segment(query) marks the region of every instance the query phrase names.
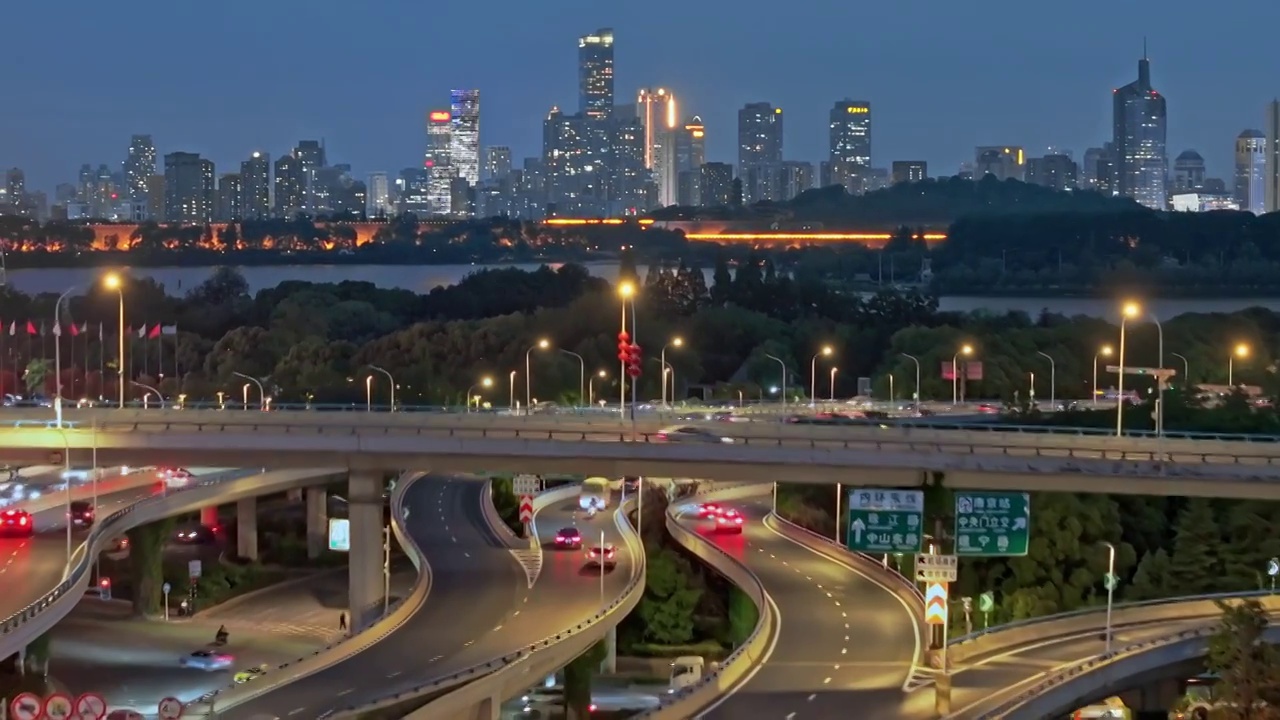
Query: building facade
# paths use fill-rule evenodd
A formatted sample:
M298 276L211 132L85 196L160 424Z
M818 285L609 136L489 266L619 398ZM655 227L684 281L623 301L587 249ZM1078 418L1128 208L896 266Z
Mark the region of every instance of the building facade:
M1162 210L1166 208L1168 161L1166 149L1167 135L1167 110L1165 98L1151 86L1149 58L1143 57L1139 62L1138 77L1135 81L1113 92L1113 144L1115 152L1115 191L1117 195L1131 198L1145 207Z
M484 178L491 180L506 180L510 175L513 167L511 149L506 146L491 146L485 149Z
M677 188L676 184L679 170L676 154L677 110L675 95L664 88L640 89L636 104L636 114L643 127L644 165L652 174L657 190L657 204L665 207L676 203Z
M783 149L783 110L767 102L747 103L738 113L738 173L743 185L744 201L749 204L765 200L778 200L780 191L771 179L777 177L777 171L782 161Z
M427 145L423 165L427 173L427 194L429 214L438 216L450 214L452 208L452 180L457 175L452 165L451 151L453 147L452 138L452 112L447 110L437 110L427 113Z
M1266 107L1265 128L1265 150L1264 209L1267 213L1280 211L1280 100L1274 100Z
M896 185L901 183L922 181L928 178L927 161L893 161L891 165L891 182Z
M1233 196L1240 209L1262 215L1265 211L1264 194L1265 196L1267 144L1266 136L1259 130L1246 129L1237 137L1235 147L1234 191Z
M1075 190L1078 186L1079 167L1069 155L1055 153L1027 160L1026 169L1026 182L1061 191Z
M214 198L214 164L196 153L177 152L164 155L165 177L165 221L170 223L193 224L206 224L212 221Z
M123 168L126 194L129 199L139 202L145 202L147 195L147 182L150 177L156 174L157 157L155 147L150 135L132 135L126 159Z
M975 160L973 168L973 180L980 180L985 176L990 175L1001 181L1010 179L1021 181L1025 181L1026 161L1024 148L1017 146L980 146L975 149Z
M464 179L472 186L478 185L480 180L480 91L473 90L452 90L450 94L451 112L450 143L450 163L457 177Z
M588 119L601 120L609 117L613 111L614 101L614 36L611 28L602 28L593 33L580 37L578 43L579 114Z
M242 161L239 179L242 190L242 199L238 206L238 215L232 216L237 219L263 219L271 216L271 164L269 154L254 151L247 160Z

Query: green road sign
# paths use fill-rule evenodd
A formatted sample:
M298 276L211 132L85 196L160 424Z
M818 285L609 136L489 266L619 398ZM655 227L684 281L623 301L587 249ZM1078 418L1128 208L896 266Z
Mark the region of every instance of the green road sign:
M915 490L861 488L848 492L848 520L846 544L851 551L874 553L920 553L923 546L923 492Z
M1030 518L1030 497L1028 493L1006 492L966 491L955 493L955 554L962 556L1015 556L1026 555L1028 551Z
M994 593L990 591L980 593L979 600L979 609L981 612L988 613L994 609Z
M1107 573L1104 577L1104 587L1108 590L1113 591L1118 587L1119 579L1115 573Z

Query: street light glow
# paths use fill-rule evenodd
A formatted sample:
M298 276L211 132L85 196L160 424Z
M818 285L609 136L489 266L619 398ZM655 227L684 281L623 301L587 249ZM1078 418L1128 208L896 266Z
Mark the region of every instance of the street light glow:
M1108 357L1112 355L1113 351L1112 346L1108 345L1103 345L1100 350L1100 354Z
M635 287L633 283L629 282L622 282L618 288L618 292L621 297L625 299L632 297L635 292Z
M970 344L965 344L960 348L960 353L967 356L973 354L973 348Z
M607 376L606 371L602 370L599 370L597 374L599 378L604 378Z
M833 354L833 347L829 346L823 346L820 353L824 356L829 356Z
M1135 302L1128 302L1123 306L1122 310L1124 317L1132 319L1138 317L1142 311L1141 306Z
M103 277L103 286L110 290L117 290L121 288L122 284L121 277L116 273L109 273Z
M1250 349L1248 345L1242 343L1235 346L1234 352L1237 357L1244 358L1248 356L1250 352Z
M537 347L541 349L547 349L550 345L549 340L545 339L540 339L538 342Z
M676 347L680 347L684 344L682 338L677 336L671 342L672 345Z
M493 379L487 376L481 379L481 385L487 389L493 385Z

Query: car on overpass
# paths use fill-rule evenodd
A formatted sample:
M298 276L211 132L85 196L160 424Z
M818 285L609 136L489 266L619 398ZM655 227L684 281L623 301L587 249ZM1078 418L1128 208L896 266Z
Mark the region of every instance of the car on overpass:
M744 517L738 510L731 508L724 508L720 513L715 516L715 524L714 528L717 533L724 533L741 534L743 531Z
M30 512L16 507L0 512L0 536L19 537L29 537L34 535L34 520Z
M695 426L681 425L668 427L661 430L652 437L655 442L680 443L719 443L730 444L734 442L733 438L724 437Z
M584 479L581 485L579 500L579 507L584 510L602 511L609 506L611 491L609 479L598 477Z
M238 672L234 676L234 682L238 684L243 684L261 678L270 670L270 666L266 665L257 665Z
M585 568L599 568L603 570L611 570L617 566L616 549L614 545L607 543L603 545L596 545L589 548L586 552L586 557Z
M70 502L69 519L74 527L83 528L88 528L92 526L95 518L95 509L94 505L91 501L79 500Z
M554 541L556 549L576 549L580 547L582 543L582 537L578 528L572 527L565 527L557 531Z
M229 669L234 660L233 655L207 650L198 650L179 658L179 666L184 667L212 671Z

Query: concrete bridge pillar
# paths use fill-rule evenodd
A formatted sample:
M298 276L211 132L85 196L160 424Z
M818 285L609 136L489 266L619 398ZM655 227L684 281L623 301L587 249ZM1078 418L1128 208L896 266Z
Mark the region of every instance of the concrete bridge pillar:
M609 630L605 640L606 644L606 654L602 664L601 672L605 674L616 674L617 670L617 625Z
M328 521L327 508L327 492L323 486L306 488L306 524L308 558L315 559L319 557L327 546Z
M348 502L350 523L349 582L349 627L352 634L366 626L380 614L383 595L383 487L382 472L362 470L349 472Z
M237 555L242 558L256 561L259 557L256 506L258 501L254 496L237 501Z
M218 518L218 506L214 505L201 508L200 513L200 525L211 528L218 527L219 523Z

